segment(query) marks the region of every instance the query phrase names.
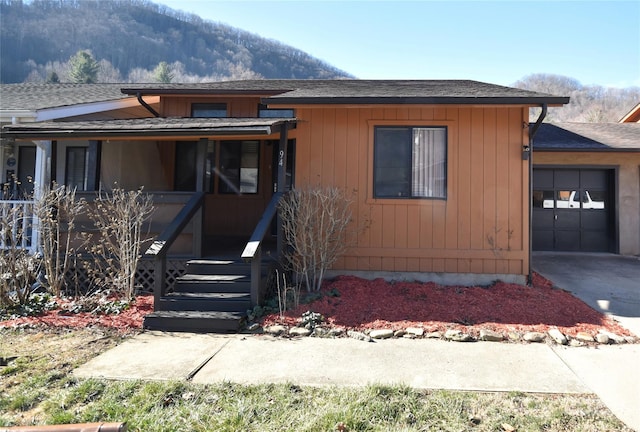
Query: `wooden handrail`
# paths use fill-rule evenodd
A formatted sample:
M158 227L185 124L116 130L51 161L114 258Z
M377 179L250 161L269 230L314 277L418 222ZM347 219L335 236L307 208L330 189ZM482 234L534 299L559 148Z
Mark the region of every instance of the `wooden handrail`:
M251 300L252 306L258 305L259 299L260 283L261 273L262 249L261 245L265 236L270 230L271 223L277 212L277 207L283 192L275 192L271 199L247 244L241 256L243 260L251 262Z
M160 303L160 299L165 293L166 263L166 256L168 251L174 242L187 225L201 209L204 202L205 192L196 192L192 196L172 221L149 247L145 253L145 258L154 258L154 310Z

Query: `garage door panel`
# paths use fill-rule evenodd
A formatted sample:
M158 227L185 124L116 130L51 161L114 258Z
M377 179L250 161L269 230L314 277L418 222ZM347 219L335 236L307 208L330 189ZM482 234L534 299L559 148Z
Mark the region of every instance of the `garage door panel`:
M553 211L545 210L534 210L533 222L532 226L534 230L546 230L553 231L555 219Z
M554 170L546 169L538 169L533 171L533 183L537 189L548 189L553 190L554 176Z
M538 230L533 237L532 246L534 250L545 251L554 251L554 230Z
M602 188L602 186L607 184L607 171L603 170L581 170L580 183L582 188Z
M581 229L590 230L598 230L606 232L607 230L602 228L607 226L608 222L607 212L602 211L593 210L595 211L583 211L581 216L580 227Z
M557 209L555 213L558 216L555 219L555 229L567 229L572 228L577 229L580 225L580 212L575 209L561 210L563 209Z
M561 188L573 190L579 188L580 184L580 170L562 169L564 170L554 170L554 187L557 189Z
M606 232L598 231L581 231L581 250L587 252L597 252L609 249L609 237Z
M569 231L557 230L555 232L555 250L564 251L579 251L581 243L581 232L578 230Z

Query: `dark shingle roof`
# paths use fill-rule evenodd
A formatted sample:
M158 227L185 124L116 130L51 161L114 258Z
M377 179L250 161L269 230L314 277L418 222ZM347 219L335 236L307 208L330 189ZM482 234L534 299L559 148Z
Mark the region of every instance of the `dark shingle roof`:
M94 137L174 136L183 136L196 137L218 135L233 135L237 134L254 135L268 135L278 131L281 124L295 121L295 119L271 118L175 118L141 118L121 120L65 122L37 122L3 126L2 131L3 137L24 138L58 138L71 137L75 138Z
M25 83L21 84L0 84L0 110L38 110L90 103L112 101L132 97L121 93L122 84L45 84Z
M479 103L500 104L563 104L568 103L569 98L469 80L246 80L191 84L161 84L124 87L122 91L131 95L141 92L148 95L171 94L252 94L264 96L264 102L271 104L293 104L396 103L403 104L448 103L475 104Z
M548 150L621 151L640 150L640 124L635 123L543 123L534 138L533 145L533 150Z

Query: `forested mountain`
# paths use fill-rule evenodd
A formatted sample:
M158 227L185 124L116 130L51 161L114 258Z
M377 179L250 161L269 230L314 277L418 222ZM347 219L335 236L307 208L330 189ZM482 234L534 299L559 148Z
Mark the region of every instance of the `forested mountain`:
M532 74L516 82L513 86L523 89L570 97L570 103L562 107L554 108L549 108L548 115L545 121L552 122L617 122L634 107L640 102L640 87L617 88L594 85L584 85L575 79L565 76L549 74ZM538 112L532 112L532 118L537 118Z
M43 80L54 71L64 82L66 62L80 50L87 50L100 65L99 82L138 82L148 80L148 74L163 61L172 66L175 81L191 81L248 78L338 78L350 75L297 49L224 24L205 21L193 14L187 14L144 0L34 0L27 3L20 0L0 0L0 47L1 53L0 80L5 83Z

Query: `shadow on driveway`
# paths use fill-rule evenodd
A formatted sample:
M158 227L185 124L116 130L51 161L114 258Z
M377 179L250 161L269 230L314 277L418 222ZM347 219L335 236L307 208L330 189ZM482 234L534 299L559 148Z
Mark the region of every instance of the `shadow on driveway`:
M611 316L636 335L640 337L640 258L623 256L613 254L542 252L534 252L532 258L532 266L534 270L554 283L554 285L570 292L596 310Z

